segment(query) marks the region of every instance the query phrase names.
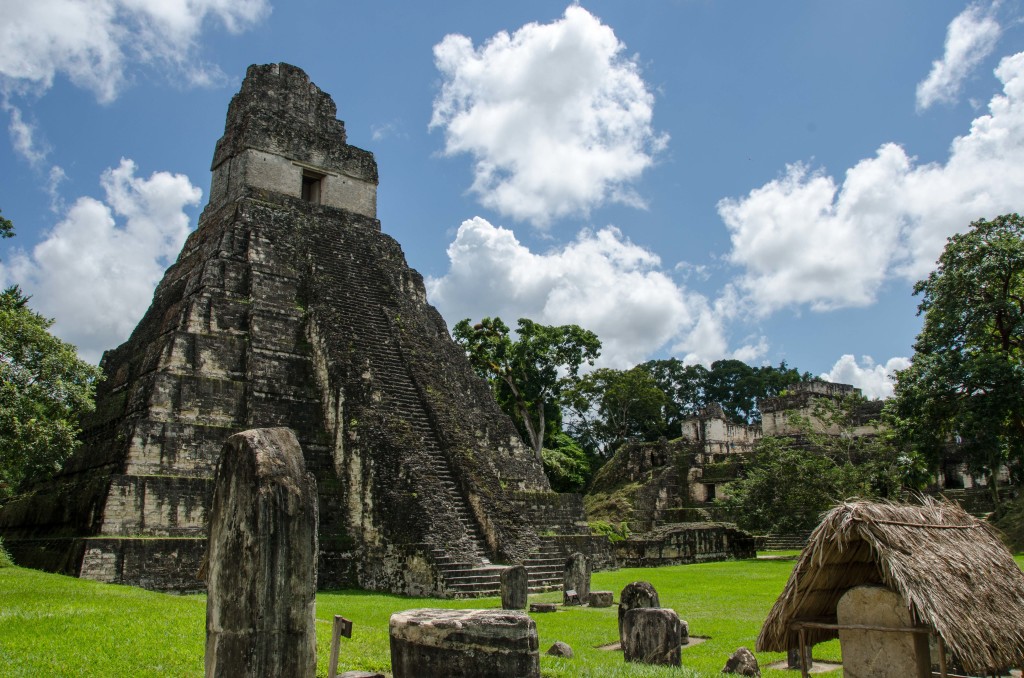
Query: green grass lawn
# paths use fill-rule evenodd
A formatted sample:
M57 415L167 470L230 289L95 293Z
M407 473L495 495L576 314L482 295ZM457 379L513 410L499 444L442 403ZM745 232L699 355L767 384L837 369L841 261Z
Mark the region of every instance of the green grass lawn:
M102 584L15 567L0 569L0 676L202 676L205 629L205 597L161 594L129 587ZM600 609L571 608L548 614L534 614L540 639L542 673L547 676L718 676L728 656L739 646L753 648L760 626L795 564L793 560L751 560L649 569L627 569L593 574L592 589L619 592L632 580L649 580L658 590L662 606L674 609L689 623L690 635L709 638L682 651L682 670L625 664L621 653L597 648L617 641L617 607ZM358 591L321 592L317 598L318 676L326 676L332 615L341 614L354 621L353 639L342 639L340 670L389 670L388 619L394 611L422 607L465 608L498 608L499 599L449 600L409 598ZM780 653L757 653L763 675L794 678L795 672L765 670L766 665L784 658ZM557 640L569 643L576 655L570 660L542 655ZM815 659L839 661L839 645L835 641L815 647ZM531 596L531 602L560 601L560 592Z

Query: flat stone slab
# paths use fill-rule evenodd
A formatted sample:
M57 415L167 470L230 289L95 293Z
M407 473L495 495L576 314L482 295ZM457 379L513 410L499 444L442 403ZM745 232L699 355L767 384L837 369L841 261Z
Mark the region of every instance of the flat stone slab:
M554 603L531 603L529 607L530 612L543 613L556 612L558 606Z
M589 605L592 607L610 607L613 603L613 591L591 591L589 597Z
M813 664L808 670L808 674L815 674L824 673L837 670L843 667L841 663L833 663L815 660ZM789 668L787 659L767 665L765 668L779 671L788 670L798 673L799 669L794 670Z
M494 678L540 678L539 643L535 622L525 612L505 610L456 610L421 608L396 613L391 616L389 626L393 678L429 678L490 676Z

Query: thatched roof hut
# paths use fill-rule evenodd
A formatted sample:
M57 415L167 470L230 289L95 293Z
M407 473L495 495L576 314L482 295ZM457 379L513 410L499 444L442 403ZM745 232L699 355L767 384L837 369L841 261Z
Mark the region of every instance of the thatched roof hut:
M965 672L980 673L996 667L1024 667L1024 575L991 527L968 514L957 504L924 499L921 506L861 501L846 503L831 510L813 532L785 588L764 623L755 647L760 651L785 651L799 642L791 624L796 621L835 621L838 600L847 590L860 585L883 585L899 593L907 601L914 623L932 628ZM807 628L806 640L812 644L835 638L839 632L833 629Z

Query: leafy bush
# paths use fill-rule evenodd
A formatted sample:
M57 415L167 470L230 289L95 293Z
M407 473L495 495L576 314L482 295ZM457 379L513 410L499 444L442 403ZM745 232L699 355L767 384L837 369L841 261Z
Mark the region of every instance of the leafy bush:
M13 560L10 555L6 550L3 545L2 537L0 537L0 568L9 567L13 566L14 564Z
M615 524L604 521L593 521L588 523L590 529L593 534L604 535L612 542L622 541L629 537L630 531L626 522L620 522L617 527Z

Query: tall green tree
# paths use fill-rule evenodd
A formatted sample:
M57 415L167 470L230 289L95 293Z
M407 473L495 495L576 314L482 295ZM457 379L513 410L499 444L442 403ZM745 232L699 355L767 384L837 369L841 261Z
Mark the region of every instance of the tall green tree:
M652 440L661 435L665 428L664 411L667 398L655 379L642 365L628 370L601 368L582 376L567 398L573 416L572 431L592 449L601 450L606 457L623 442L629 440Z
M75 347L48 333L53 321L31 310L28 305L29 300L16 285L0 292L0 501L8 498L27 482L45 477L55 472L78 445L79 416L93 409L94 385L102 377L99 369L79 359Z
M490 382L500 404L526 432L525 439L541 460L549 419L559 417L564 393L579 379L579 371L583 364L592 364L600 354L601 343L595 334L576 325L549 326L539 324L525 318L519 318L515 338L500 318L486 318L473 326L467 318L456 324L453 332L455 340L463 346L475 370Z
M924 323L915 343L911 366L898 373L894 396L886 406L896 431L905 444L924 455L935 468L950 451L964 459L972 473L989 477L994 500L1000 498L994 476L1005 463L1019 466L1024 456L1024 219L1015 213L973 222L967 232L950 237L932 273L914 286L914 294L921 296L918 312Z

